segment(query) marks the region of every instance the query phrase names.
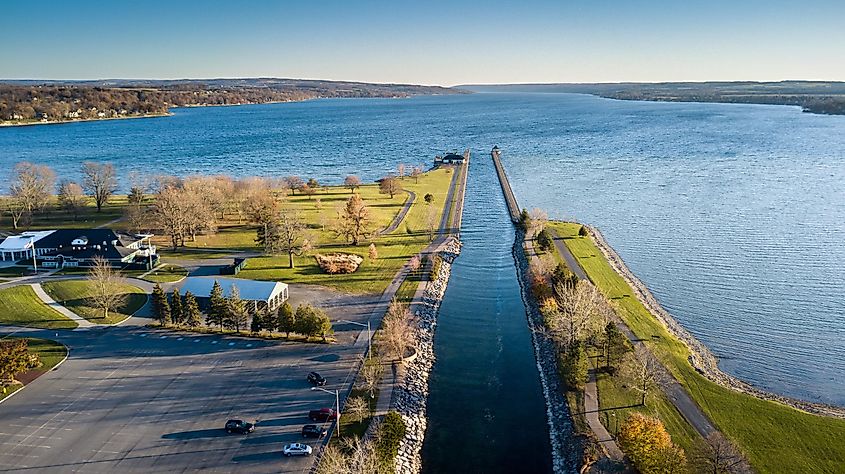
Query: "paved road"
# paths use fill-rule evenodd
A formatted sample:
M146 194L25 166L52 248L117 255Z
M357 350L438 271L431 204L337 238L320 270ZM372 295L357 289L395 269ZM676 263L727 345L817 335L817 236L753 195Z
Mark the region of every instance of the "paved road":
M379 232L379 234L387 234L392 232L396 230L403 221L405 217L414 203L416 198L416 194L412 191L408 190L404 190L409 196L399 213L395 216L393 220L388 227Z
M556 230L551 229L552 234L555 247L564 260L567 266L579 279L588 280L588 277L580 265L567 247L563 238L561 238Z

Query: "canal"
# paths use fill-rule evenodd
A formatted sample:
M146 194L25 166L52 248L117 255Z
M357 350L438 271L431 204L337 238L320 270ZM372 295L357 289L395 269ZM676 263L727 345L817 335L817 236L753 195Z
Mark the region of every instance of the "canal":
M535 473L550 472L552 468L545 405L511 249L514 241L514 232L490 157L480 153L471 163L466 192L461 237L464 245L460 257L455 261L440 312L434 340L436 359L429 382L428 422L422 454L423 473L466 472L530 472Z

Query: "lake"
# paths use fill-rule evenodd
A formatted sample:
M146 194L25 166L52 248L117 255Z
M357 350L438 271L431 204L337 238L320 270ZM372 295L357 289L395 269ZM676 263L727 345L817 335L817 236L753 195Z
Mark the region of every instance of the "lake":
M227 173L237 175L299 175L337 183L348 173L371 181L394 169L397 162L428 164L435 153L471 147L476 160L484 160L494 144L503 149L503 161L522 207L544 207L554 217L580 220L598 226L635 273L648 285L664 306L721 358L723 369L761 388L810 400L845 405L845 183L845 117L803 114L795 107L742 105L624 102L572 94L478 94L407 99L355 99L234 107L176 109L172 117L0 129L0 184L6 189L13 164L23 159L53 166L60 176L77 178L81 161L112 161L123 176L133 171L151 174ZM499 189L493 178L474 182L473 187ZM495 206L495 201L474 200L468 206ZM473 292L451 296L471 302Z

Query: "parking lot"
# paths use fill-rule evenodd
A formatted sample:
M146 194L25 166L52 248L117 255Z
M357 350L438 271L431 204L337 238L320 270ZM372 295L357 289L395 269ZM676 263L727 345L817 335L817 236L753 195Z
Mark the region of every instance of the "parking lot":
M308 422L307 410L334 405L334 395L311 390L305 376L315 369L328 379L327 389L348 388L363 345L353 344L361 328L338 325L339 345L276 342L212 335L197 335L153 330L140 326L129 325L84 331L28 331L18 334L57 339L71 347L71 357L55 371L46 374L25 389L0 405L0 472L182 472L186 471L301 472L311 468L312 458L286 458L281 454L284 444L302 440L299 429ZM226 434L222 426L231 417L258 421L256 431L248 435ZM354 320L364 317L364 310L348 307L343 312Z

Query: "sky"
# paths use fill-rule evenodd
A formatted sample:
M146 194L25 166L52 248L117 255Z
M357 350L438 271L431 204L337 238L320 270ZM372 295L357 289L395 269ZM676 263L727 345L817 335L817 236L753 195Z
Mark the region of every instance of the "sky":
M496 1L295 1L72 1L4 0L0 12L0 79L46 79L274 77L445 85L495 83L746 80L845 80L845 1L765 1L749 0L671 1L620 0Z

